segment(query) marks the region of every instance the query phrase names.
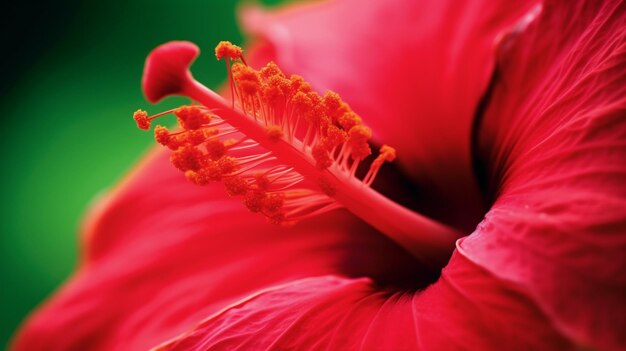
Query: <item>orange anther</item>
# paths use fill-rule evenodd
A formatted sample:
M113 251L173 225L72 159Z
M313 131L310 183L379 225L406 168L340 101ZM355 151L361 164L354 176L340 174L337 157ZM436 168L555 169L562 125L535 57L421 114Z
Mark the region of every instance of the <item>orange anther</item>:
M314 127L320 130L325 130L326 126L332 123L330 118L325 113L323 108L319 105L314 105L311 109L304 114L305 120L309 123Z
M325 115L325 109L322 104L322 97L318 94L313 91L306 94L310 102L310 107L306 110L302 112L307 122L318 128L322 125L322 120L326 119L330 121L329 117Z
M190 144L194 146L196 146L202 143L207 139L203 131L201 130L189 130L179 136L181 138L181 142Z
M174 110L174 113L178 119L180 124L183 129L192 130L198 129L202 127L202 125L210 123L211 117L209 112L203 109L198 106L191 105L186 105L178 108Z
M329 125L326 130L326 136L324 139L324 143L327 149L331 150L335 147L343 143L347 140L347 133L341 129L334 125Z
M224 143L217 139L215 139L208 141L205 145L207 153L207 154L211 160L217 160L224 156L226 153L226 148L224 144Z
M277 225L280 224L287 225L290 223L285 223L285 214L281 212L279 212L275 214L272 214L266 217L271 224L273 224Z
M374 180L379 170L384 162L390 162L396 159L396 150L388 145L382 145L379 151L379 154L374 161L370 164L370 169L367 175L365 176L364 181L369 186Z
M335 110L339 108L343 102L342 101L342 100L338 94L332 91L326 91L323 97L323 102L326 108L330 110Z
M265 128L265 131L267 135L270 140L275 142L281 139L284 135L283 131L281 127L276 125L272 125Z
M190 145L186 145L173 152L170 158L171 163L177 168L182 171L186 171L191 170L196 171L201 168L201 164L200 160L203 155L200 150Z
M185 172L185 177L190 181L197 185L202 185L200 186L206 185L210 183L210 180L204 175L202 171L197 172L195 171L190 170Z
M263 173L255 173L253 176L255 181L254 184L254 188L260 190L266 190L269 188L270 184L269 178Z
M181 147L185 144L185 137L186 136L178 134L180 135L170 135L169 140L166 146L170 149L174 151L178 150Z
M356 125L351 128L348 133L350 142L360 142L367 141L372 136L370 128L363 125Z
M361 119L357 114L352 111L348 111L341 116L338 121L341 126L345 131L349 131L354 126L362 124L362 120Z
M371 136L371 129L363 125L356 125L350 129L349 134L348 132L349 137L348 141L350 145L351 149L351 157L355 160L361 160L370 155L371 154L371 150L367 142Z
M227 156L220 158L217 162L219 168L221 173L225 176L230 174L237 170L238 166L235 158Z
M221 181L223 177L228 175L233 172L236 168L236 161L231 157L223 157L215 161L211 160L206 161L203 168L197 172L211 181Z
M219 165L218 161L207 161L204 167L200 171L206 178L212 181L221 181L223 174L223 173Z
M249 66L244 65L240 63L237 63L232 66L233 81L234 80L238 88L245 94L250 95L254 95L259 91L260 87L260 80L259 73L255 70Z
M246 180L241 177L237 176L232 176L234 177L229 177L224 180L224 184L227 192L230 196L244 195L248 190L248 184Z
M321 104L322 100L322 98L317 92L313 91L312 91L308 93L307 94L307 95L311 101L312 104L315 105Z
M252 212L261 212L263 209L263 201L266 196L265 192L257 190L250 190L245 193L244 199L244 205Z
M150 129L150 120L149 120L147 112L143 110L140 109L133 113L133 118L135 121L139 129L146 130Z
M392 162L396 157L396 150L393 148L387 145L383 145L379 150L379 154L373 162L372 161L371 169L376 170L380 168L384 162Z
M265 79L269 79L269 78L274 76L282 78L286 78L284 74L276 64L272 61L270 61L260 71L261 76Z
M240 46L235 45L228 41L221 41L215 48L215 55L218 60L220 60L223 58L228 58L232 60L241 59L242 57L242 50Z
M263 85L263 95L267 104L271 105L282 104L289 93L290 89L290 84L289 80L283 77L277 76L272 76L267 79Z
M165 127L158 125L154 128L154 132L155 140L160 144L164 146L167 146L170 140L170 134L169 130Z
M312 102L310 98L304 93L300 91L295 94L291 99L291 104L293 108L296 113L303 113L310 110L312 107Z
M313 157L316 161L316 166L320 169L325 169L329 167L332 163L332 159L331 159L328 151L323 144L318 144L313 147L311 152Z
M384 160L388 162L391 162L395 160L396 156L396 151L394 148L387 145L382 145L380 149L380 153L379 157L383 155Z
M337 93L331 91L327 91L323 98L323 103L326 110L326 114L330 116L334 120L332 121L337 121L342 115L350 110L347 104L345 104Z
M302 76L296 75L291 75L289 79L290 81L290 85L291 95L294 95L298 93L302 93L305 94L312 91L310 84L305 81Z
M269 193L264 199L263 197L262 203L263 211L266 215L270 215L275 214L281 211L284 203L284 194L280 193Z

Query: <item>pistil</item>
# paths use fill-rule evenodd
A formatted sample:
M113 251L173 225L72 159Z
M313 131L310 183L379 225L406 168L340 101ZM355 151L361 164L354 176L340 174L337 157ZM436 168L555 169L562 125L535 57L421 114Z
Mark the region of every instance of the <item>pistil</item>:
M369 142L372 133L359 116L333 91L320 96L299 76L286 77L275 63L269 63L258 71L246 64L240 48L228 42L221 42L216 48L216 57L226 61L232 100L227 101L195 80L187 69L199 52L196 46L187 42L172 42L155 49L148 58L144 75L144 90L149 100L155 102L168 95L184 95L201 104L185 106L150 117L144 111L138 110L134 116L139 129L148 129L153 118L169 113L177 115L181 131L173 134L160 125L155 128L155 140L173 150L171 161L191 181L199 185L205 185L215 181L224 181L228 195L242 197L244 205L253 212L261 213L274 223L290 225L338 208L345 208L377 229L424 261L439 266L447 259L459 234L454 229L413 212L390 200L371 188L378 172L385 162L393 162L397 152L389 145L383 145L363 178L356 177L372 153Z

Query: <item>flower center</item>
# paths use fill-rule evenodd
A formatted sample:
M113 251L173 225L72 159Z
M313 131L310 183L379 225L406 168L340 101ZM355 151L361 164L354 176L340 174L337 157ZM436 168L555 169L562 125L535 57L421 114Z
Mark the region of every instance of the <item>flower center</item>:
M241 197L249 211L260 213L274 223L290 225L338 208L347 209L395 241L424 262L438 267L446 262L459 235L452 229L409 210L379 194L371 187L382 164L395 160L396 150L384 144L374 158L369 143L372 133L357 114L334 91L319 95L300 75L287 76L272 61L258 71L247 65L240 48L228 42L220 42L215 50L216 58L225 60L230 83L231 102L227 101L193 79L187 68L198 54L197 46L187 42L173 42L157 47L148 58L144 73L143 90L150 101L155 102L168 95L184 95L201 104L184 106L152 116L139 109L133 116L140 129L148 130L153 119L172 112L177 118L181 130L173 132L162 126L154 127L156 141L172 150L171 161L193 184L204 185L214 182L223 182L229 195Z

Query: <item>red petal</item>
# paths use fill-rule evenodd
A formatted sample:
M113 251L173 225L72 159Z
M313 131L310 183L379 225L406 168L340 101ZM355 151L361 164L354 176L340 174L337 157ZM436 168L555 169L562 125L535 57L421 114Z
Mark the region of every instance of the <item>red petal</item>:
M473 178L470 141L474 113L490 79L494 62L494 44L501 34L516 23L537 1L422 1L408 0L374 1L365 5L359 0L345 0L301 5L271 13L264 13L255 9L244 11L243 21L249 31L260 35L271 43L278 63L287 71L302 75L319 89L334 89L372 126L377 139L398 149L398 160L421 187L422 212L472 230L485 211Z
M562 331L581 344L600 349L626 349L626 254L626 68L626 4L621 1L590 1L546 2L542 16L524 32L502 56L501 77L480 131L480 153L491 175L491 189L499 189L496 202L477 232L466 239L461 246L465 255L497 276L521 285Z
M168 163L167 152L163 151L151 157L100 205L87 224L86 257L82 267L69 283L28 320L14 344L16 350L112 350L145 350L177 335L190 328L204 317L262 288L303 277L327 274L341 274L349 276L373 276L382 283L402 278L419 279L419 267L408 254L346 212L340 211L288 228L271 225L259 216L248 212L237 199L228 199L222 185L199 187L188 182Z
M204 350L213 349L246 350L288 349L293 350L359 350L452 350L459 349L490 350L511 349L513 342L516 349L566 349L570 345L554 331L545 317L533 306L531 302L512 287L508 286L459 255L454 255L440 281L423 292L394 294L380 291L367 279L349 279L332 276L326 276L295 281L283 286L274 287L235 304L208 318L193 329L161 346L159 350Z

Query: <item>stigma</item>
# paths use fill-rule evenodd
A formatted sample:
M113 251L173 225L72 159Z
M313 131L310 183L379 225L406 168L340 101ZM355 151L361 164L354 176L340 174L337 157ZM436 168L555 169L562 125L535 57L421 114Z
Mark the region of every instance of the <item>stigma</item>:
M157 102L169 95L187 96L193 103L152 115L140 109L132 115L139 129L149 130L157 118L171 113L176 117L178 126L172 129L159 125L154 126L155 141L171 151L170 162L191 182L199 186L222 182L228 195L240 198L243 205L252 212L261 214L273 223L288 225L343 207L424 260L446 258L459 235L455 230L405 208L372 189L381 166L396 159L396 149L385 144L373 153L371 143L372 131L358 114L335 92L318 93L300 75L286 75L273 61L258 70L247 64L241 48L225 40L215 47L215 58L224 60L229 80L229 101L194 80L189 68L199 53L197 46L188 42L172 42L159 46L147 58L142 82L145 95L150 102Z

